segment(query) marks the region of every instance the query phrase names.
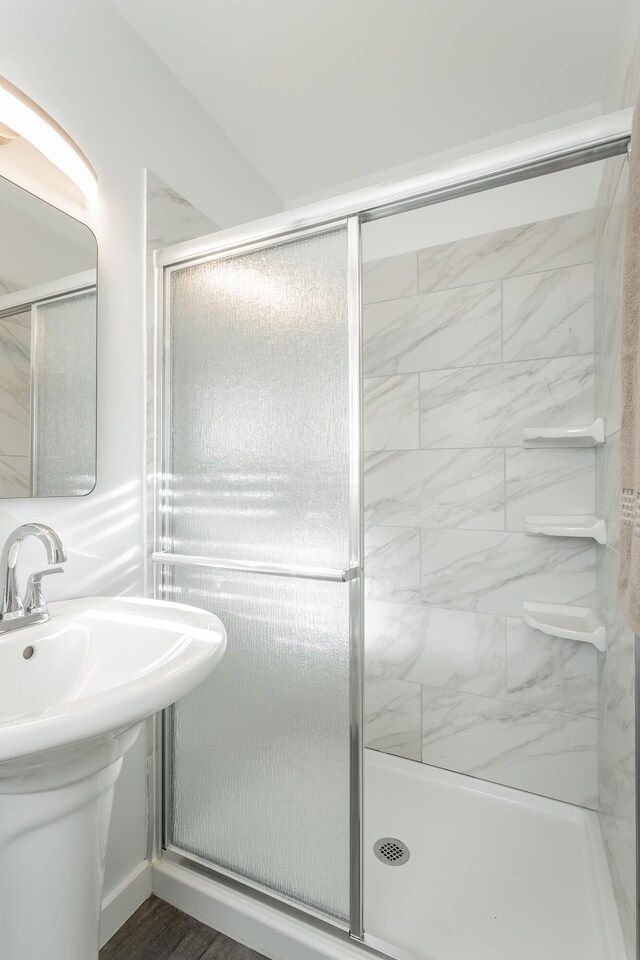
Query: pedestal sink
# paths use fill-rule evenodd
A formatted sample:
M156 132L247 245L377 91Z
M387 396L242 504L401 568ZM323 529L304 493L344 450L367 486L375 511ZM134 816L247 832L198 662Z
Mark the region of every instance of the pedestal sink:
M184 605L153 600L94 598L51 603L49 621L0 635L0 959L9 960L97 960L104 860L114 786L125 754L139 735L143 721L192 689L216 666L226 648L225 630L218 618L204 611Z

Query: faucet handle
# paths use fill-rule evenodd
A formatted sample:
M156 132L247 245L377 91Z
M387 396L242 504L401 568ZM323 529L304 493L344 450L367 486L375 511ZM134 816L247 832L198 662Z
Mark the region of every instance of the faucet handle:
M61 566L51 568L38 571L30 575L27 582L24 605L26 614L31 613L41 608L46 607L46 602L42 592L42 577L65 572Z

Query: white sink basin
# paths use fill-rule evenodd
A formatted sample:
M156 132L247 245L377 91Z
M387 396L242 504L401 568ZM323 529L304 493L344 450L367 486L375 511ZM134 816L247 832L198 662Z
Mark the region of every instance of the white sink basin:
M125 754L139 734L143 721L187 693L210 673L225 652L226 632L218 617L197 608L168 602L122 598L89 598L49 604L50 621L0 634L0 959L13 960L97 960L105 851L114 788ZM33 916L34 902L37 906L37 923Z
M0 635L0 779L3 761L22 758L133 725L174 702L201 681L222 657L226 643L224 627L216 616L194 607L160 601L120 598L91 598L50 603L51 621Z

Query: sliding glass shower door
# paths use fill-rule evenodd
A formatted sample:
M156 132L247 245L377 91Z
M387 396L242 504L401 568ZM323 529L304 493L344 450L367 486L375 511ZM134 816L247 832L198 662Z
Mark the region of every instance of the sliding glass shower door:
M207 608L219 615L228 630L228 649L220 668L170 713L167 734L166 845L360 931L360 625L361 621L358 228L356 220L275 238L240 249L201 253L195 259L164 263L163 452L159 484L158 595Z

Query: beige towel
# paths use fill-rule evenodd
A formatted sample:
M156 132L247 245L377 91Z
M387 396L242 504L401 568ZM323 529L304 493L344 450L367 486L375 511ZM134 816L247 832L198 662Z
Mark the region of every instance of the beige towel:
M621 475L620 562L618 584L618 595L625 622L636 634L640 634L640 369L640 100L634 112L625 228L623 302L621 341L621 386L622 392L620 469Z

